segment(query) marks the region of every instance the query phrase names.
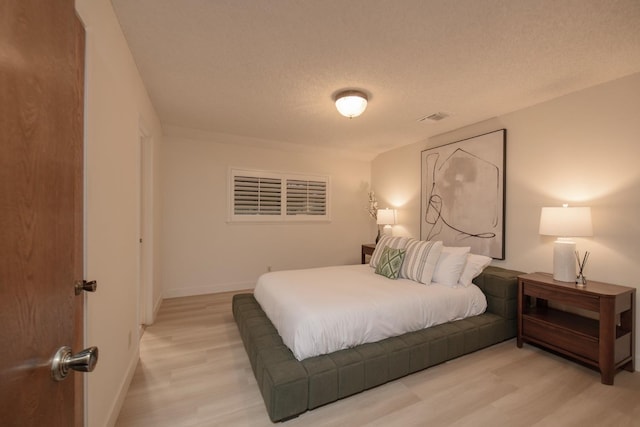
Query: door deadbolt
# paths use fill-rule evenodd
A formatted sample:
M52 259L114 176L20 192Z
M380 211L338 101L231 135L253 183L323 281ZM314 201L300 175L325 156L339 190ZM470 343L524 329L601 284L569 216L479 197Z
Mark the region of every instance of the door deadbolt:
M95 292L97 288L97 283L95 280L91 281L82 280L80 281L76 281L74 285L75 289L75 295L78 295L82 293L82 291L91 292Z
M73 370L83 372L91 372L93 371L98 360L98 347L90 347L72 356L71 348L67 346L63 346L57 351L52 360L51 371L53 379L57 381L61 381L66 378L70 370Z

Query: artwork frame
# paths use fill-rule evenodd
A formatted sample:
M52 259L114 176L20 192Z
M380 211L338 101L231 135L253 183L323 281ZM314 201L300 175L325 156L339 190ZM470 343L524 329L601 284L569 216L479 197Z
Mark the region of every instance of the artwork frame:
M421 151L421 211L420 228L421 240L442 240L445 246L471 246L471 253L488 256L500 260L505 260L506 142L506 128L490 132Z

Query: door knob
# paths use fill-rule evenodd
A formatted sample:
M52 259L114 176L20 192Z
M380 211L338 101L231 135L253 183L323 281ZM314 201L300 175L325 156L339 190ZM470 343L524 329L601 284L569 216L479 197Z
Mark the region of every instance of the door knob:
M91 372L93 371L98 360L98 347L90 347L81 351L73 356L69 346L62 346L53 357L51 369L53 379L57 381L61 381L66 378L70 370L85 372Z
M95 280L91 281L82 280L80 281L76 281L74 286L75 288L75 295L79 295L83 291L91 292L95 292L97 288L97 283Z

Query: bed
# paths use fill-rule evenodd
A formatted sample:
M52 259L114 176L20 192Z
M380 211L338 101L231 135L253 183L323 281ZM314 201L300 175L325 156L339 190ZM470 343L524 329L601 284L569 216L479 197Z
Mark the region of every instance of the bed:
M287 420L309 410L460 356L514 337L516 333L517 276L522 273L488 266L473 280L471 304L462 304L461 310L471 317L455 315L453 319L438 320L434 326L412 325L410 331L398 334L393 324L385 334L379 335L380 325L373 326L365 319L365 335L370 334L367 340L340 344L338 348L309 349L303 346L299 348L291 341L291 336L298 340L305 335L283 330L288 346L273 322L278 323L281 330L289 321L289 315L272 306L271 296L260 286L256 286L256 295L249 293L235 295L232 302L233 313L259 388L262 394L269 417L274 422ZM332 267L321 270L335 277L372 274L372 267L364 266ZM412 286L401 279L393 281L371 276L398 288ZM363 297L362 291L352 290L350 299L357 304ZM303 293L301 298L320 304L318 295ZM284 272L295 283L300 272ZM297 300L284 300L284 306L297 307ZM426 286L413 284L423 291L429 288L436 289L438 285ZM271 320L255 296L258 296L274 321ZM475 305L480 305L480 314L474 313ZM413 294L409 293L408 301L415 301ZM353 323L354 318L346 317L347 323ZM379 307L383 314L387 307ZM345 286L337 282L338 289ZM318 337L308 341L317 342ZM443 294L452 294L445 289Z
M254 291L255 298L297 360L330 353L363 344L373 342L447 322L481 314L486 308L486 298L478 286L452 287L435 283L429 286L404 278L392 280L378 274L368 265L344 265L339 266L272 272L261 276Z

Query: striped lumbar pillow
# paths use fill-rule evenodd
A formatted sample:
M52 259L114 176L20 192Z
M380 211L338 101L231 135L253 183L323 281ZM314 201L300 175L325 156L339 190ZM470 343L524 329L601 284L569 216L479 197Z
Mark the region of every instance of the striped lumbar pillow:
M430 284L435 269L442 250L443 245L441 241L422 241L411 239L407 244L405 248L406 252L404 261L400 273L400 278L405 278L425 284Z
M385 247L389 247L393 249L403 249L407 244L409 238L405 237L395 237L386 235L381 237L377 244L375 249L371 257L370 264L371 267L376 268Z

